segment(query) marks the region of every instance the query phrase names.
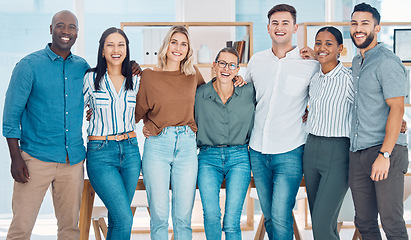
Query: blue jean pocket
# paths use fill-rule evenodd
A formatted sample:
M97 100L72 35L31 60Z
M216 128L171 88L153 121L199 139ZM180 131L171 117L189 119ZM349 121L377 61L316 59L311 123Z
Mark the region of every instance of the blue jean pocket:
M134 146L138 147L138 141L136 137L132 138L129 138L129 143Z
M210 148L210 146L201 146L200 148L200 152L207 152Z
M157 135L153 135L149 137L151 138L154 137L155 138L162 137L160 136L164 135L165 129L163 128L161 132Z
M89 141L87 145L87 150L88 152L97 151L103 149L106 145L107 147L107 141L103 140L91 140L93 141Z
M246 144L244 145L235 145L235 148L240 151L248 151L248 145Z
M189 126L187 130L188 136L195 137L196 135L196 134Z

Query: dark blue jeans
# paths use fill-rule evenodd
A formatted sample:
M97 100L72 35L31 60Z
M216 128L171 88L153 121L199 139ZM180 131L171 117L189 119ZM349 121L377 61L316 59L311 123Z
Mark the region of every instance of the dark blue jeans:
M205 232L207 239L214 240L220 239L224 230L226 240L241 240L241 231L240 222L243 205L250 181L251 177L251 171L248 148L248 145L237 145L239 146L221 147L201 147L198 157L199 164L198 175L198 183L204 214L204 222ZM226 179L226 193L225 212L223 222L223 228L221 228L221 213L219 196L221 185L224 179Z
M137 138L131 138L120 141L103 141L97 140L89 141L87 145L87 172L92 186L107 208L108 210L108 227L107 240L129 240L131 236L131 230L133 221L133 217L130 206L136 187L140 173L141 167L141 159L137 142Z
M302 168L302 158L304 150L304 145L288 152L279 154L263 154L250 148L250 158L253 175L260 203L265 219L265 227L270 240L293 240L293 222L292 211L295 204L295 200L302 178L303 173Z

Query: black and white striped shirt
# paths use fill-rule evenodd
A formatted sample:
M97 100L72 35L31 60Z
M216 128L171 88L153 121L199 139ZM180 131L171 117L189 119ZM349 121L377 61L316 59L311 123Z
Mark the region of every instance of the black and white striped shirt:
M349 137L351 122L352 108L354 96L353 82L351 70L343 66L340 62L334 69L326 74L323 74L321 70L312 77L309 86L309 111L307 123L307 132L317 136L332 137Z

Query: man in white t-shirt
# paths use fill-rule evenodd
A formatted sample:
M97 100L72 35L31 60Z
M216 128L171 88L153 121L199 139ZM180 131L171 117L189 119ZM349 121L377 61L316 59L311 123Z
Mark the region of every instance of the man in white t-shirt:
M268 32L272 40L272 48L257 53L252 57L248 65L245 80L253 83L256 91L256 104L255 120L250 142L250 156L253 175L265 221L266 230L270 239L293 240L293 225L292 210L295 204L295 199L302 177L302 159L306 135L302 119L307 105L308 89L310 78L320 68L316 60L304 60L300 55L298 47L292 47L292 36L297 30L295 7L285 4L280 4L273 7L268 13Z

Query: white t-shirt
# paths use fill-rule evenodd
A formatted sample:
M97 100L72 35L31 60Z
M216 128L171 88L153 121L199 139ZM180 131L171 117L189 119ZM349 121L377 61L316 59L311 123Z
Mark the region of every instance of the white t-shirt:
M274 55L271 48L257 53L253 55L248 64L245 80L253 83L256 91L256 101L257 101L254 124L249 145L253 150L258 151L264 154L276 154L288 152L296 148L305 143L306 138L306 134L302 120L307 103L309 82L314 73L319 71L319 65L317 61L313 60L306 60L300 57L298 46L291 51L287 53L285 57L280 59Z

